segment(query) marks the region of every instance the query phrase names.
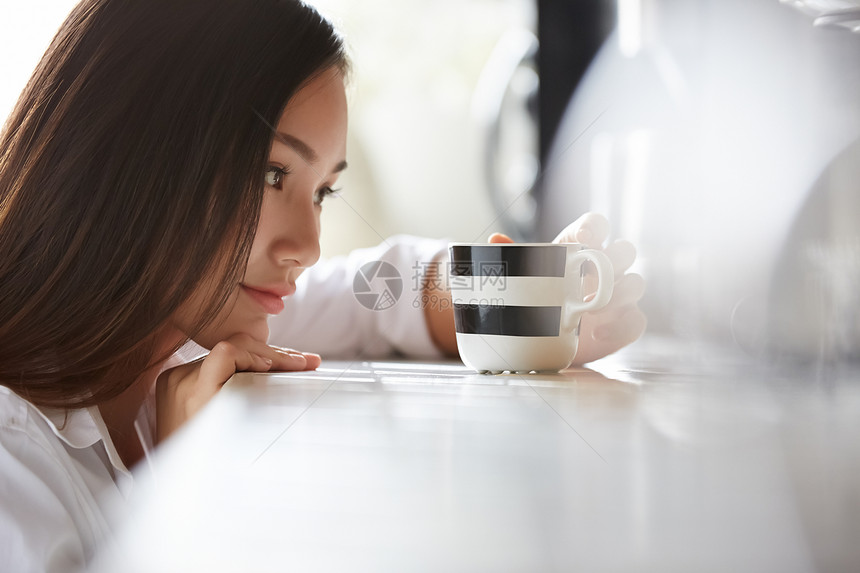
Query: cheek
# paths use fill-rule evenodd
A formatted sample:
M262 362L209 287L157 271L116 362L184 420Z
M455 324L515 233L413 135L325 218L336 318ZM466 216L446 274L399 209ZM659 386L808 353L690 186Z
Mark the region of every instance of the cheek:
M251 249L248 266L253 266L254 262L261 259L265 256L267 246L271 244L275 237L277 232L277 221L274 215L274 206L269 194L267 193L264 198L261 208L260 215L257 225L256 230Z
M317 242L319 237L321 209L312 204L312 192L305 189L313 189L313 181L303 181L292 190L284 192L293 194L291 200L288 195L267 193L264 197L249 259L247 274L251 274L256 267L268 264L275 251L294 248L298 245L306 244L313 232L309 229L308 220L313 218Z
M216 311L214 320L200 332L194 333L193 329L200 317L202 312L208 308L214 296L214 291L210 289L201 289L196 292L177 312L173 317L172 325L189 338L193 336L194 340L205 347L210 348L221 339L218 331L221 325L229 322L231 311L234 307L239 291L233 291L226 304Z

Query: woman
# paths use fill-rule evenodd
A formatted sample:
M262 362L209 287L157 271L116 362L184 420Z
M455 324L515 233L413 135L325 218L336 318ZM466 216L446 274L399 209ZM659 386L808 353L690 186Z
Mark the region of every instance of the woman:
M346 122L343 77L348 67L340 39L316 12L298 3L273 0L214 2L203 0L84 0L69 16L38 66L5 127L0 148L0 377L3 387L2 457L2 561L10 571L70 569L84 565L108 529L100 510L104 495L121 495L127 471L144 453L133 422L166 360L190 338L213 350L207 359L171 376L157 396L158 436L162 439L203 404L228 369L314 369L320 357L266 346L268 289L287 295L299 273L317 260L319 207L343 164ZM333 115L314 126L313 139L291 130L292 115L322 97ZM322 179L308 174L299 152L273 136L273 126L316 147L319 159L309 163ZM288 169L296 169L296 180L287 185Z
M283 297L294 294L298 276L319 259L319 217L322 204L344 167L347 117L343 83L349 67L339 36L312 8L291 0L83 0L64 23L30 80L3 131L0 148L0 561L10 571L74 570L85 566L110 530L103 508L127 496L132 482L128 470L143 457L145 448L159 442L195 413L236 370L314 369L320 356L268 346L270 316L275 314L279 339L302 342L300 308L318 316L322 297L308 285L283 314ZM451 350L452 328L448 314L425 308L415 349ZM400 242L384 250L413 263L438 255L439 247ZM148 430L142 408L155 386L155 430ZM618 306L610 323L628 325L635 299ZM616 337L595 347L595 356L609 353L626 342ZM188 362L189 354L202 347L211 350L204 359ZM599 220L589 224L595 241L602 240ZM417 324L410 310L401 313L401 323ZM425 291L440 288L425 279Z

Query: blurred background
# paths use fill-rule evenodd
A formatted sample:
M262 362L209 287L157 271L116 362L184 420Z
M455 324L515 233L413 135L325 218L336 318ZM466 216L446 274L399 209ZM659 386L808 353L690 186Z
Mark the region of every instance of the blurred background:
M482 242L491 231L504 231L521 240L548 240L583 212L593 210L610 217L614 236L632 240L641 253L635 268L650 284L642 306L649 318L649 333L718 345L769 360L832 362L860 358L860 0L363 0L318 0L311 2L336 23L347 37L356 70L350 87L351 129L342 198L326 203L323 219L323 255L331 257L400 233ZM69 0L34 0L4 4L0 21L1 72L0 109L5 117L60 22L75 3Z
M323 217L323 254L330 256L378 243L396 232L461 240L484 240L490 231L501 230L484 180L484 147L500 94L515 71L515 51L531 47L536 24L537 5L531 0L315 0L310 2L337 24L347 39L354 66L350 95L350 139L348 143L349 169L342 179L343 201L327 201ZM4 2L0 19L0 46L5 54L15 54L0 61L3 80L0 95L0 112L5 118L59 25L77 1L73 0L29 0L25 2ZM518 127L527 150L536 146L537 127L528 121ZM529 179L537 168L535 157L524 158L520 178ZM534 92L538 78L532 66L529 75L518 82Z

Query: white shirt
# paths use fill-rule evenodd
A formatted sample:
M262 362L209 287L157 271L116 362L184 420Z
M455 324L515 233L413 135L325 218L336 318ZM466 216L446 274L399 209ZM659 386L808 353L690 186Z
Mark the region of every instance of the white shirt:
M132 490L133 479L118 453L97 407L68 410L36 407L0 384L0 567L5 571L25 573L34 572L72 572L81 570L89 563L98 547L108 540L113 529L111 516L119 514ZM142 408L136 424L144 448L148 450L153 446L154 410L151 403ZM164 364L165 370L199 357L201 348L191 342Z
M131 484L131 477L116 453L97 408L72 410L64 422L64 412L56 410L42 411L0 385L0 562L5 570L24 573L32 571L77 571L92 557L94 547L111 532L104 507L124 498Z
M68 411L38 408L0 385L0 570L18 573L79 571L87 566L100 546L110 539L112 528L110 515L116 515L132 491L133 478L119 457L97 407ZM296 294L286 300L285 311L270 321L271 343L322 353L324 357L374 357L396 352L415 357L439 357L425 325L421 295L425 265L443 250L446 243L399 236L376 248L359 250L348 256L321 263L300 277ZM365 263L383 260L394 267L403 287L395 303L382 311L363 307L353 292L355 277ZM200 347L191 342L165 364L166 369L200 356ZM151 412L144 408L137 421L145 448L152 447ZM388 283L369 281L373 293L389 284L396 295L396 275Z

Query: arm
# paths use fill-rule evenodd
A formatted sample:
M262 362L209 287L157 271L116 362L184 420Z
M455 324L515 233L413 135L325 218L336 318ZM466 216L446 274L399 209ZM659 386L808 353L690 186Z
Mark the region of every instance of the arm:
M397 353L414 358L438 358L444 354L437 346L426 320L430 318L425 289L439 281L428 281L428 274L436 272L439 265L428 264L446 251L447 241L426 239L408 236L396 236L373 248L357 249L348 255L322 261L305 272L298 281L296 294L285 299L285 311L269 320L270 343L310 350L329 358L344 359L382 357ZM393 266L400 278L402 289L396 302L392 306L375 310L362 304L354 294L356 276L363 266L374 261L383 261ZM450 317L449 338L453 341L453 319ZM378 280L371 285L377 290L382 286Z
M446 269L448 262L447 251L438 255L429 266L424 282L422 301L425 301L424 308L425 321L431 338L438 349L448 356L454 357L458 356L454 322L454 314L451 294L448 286Z

